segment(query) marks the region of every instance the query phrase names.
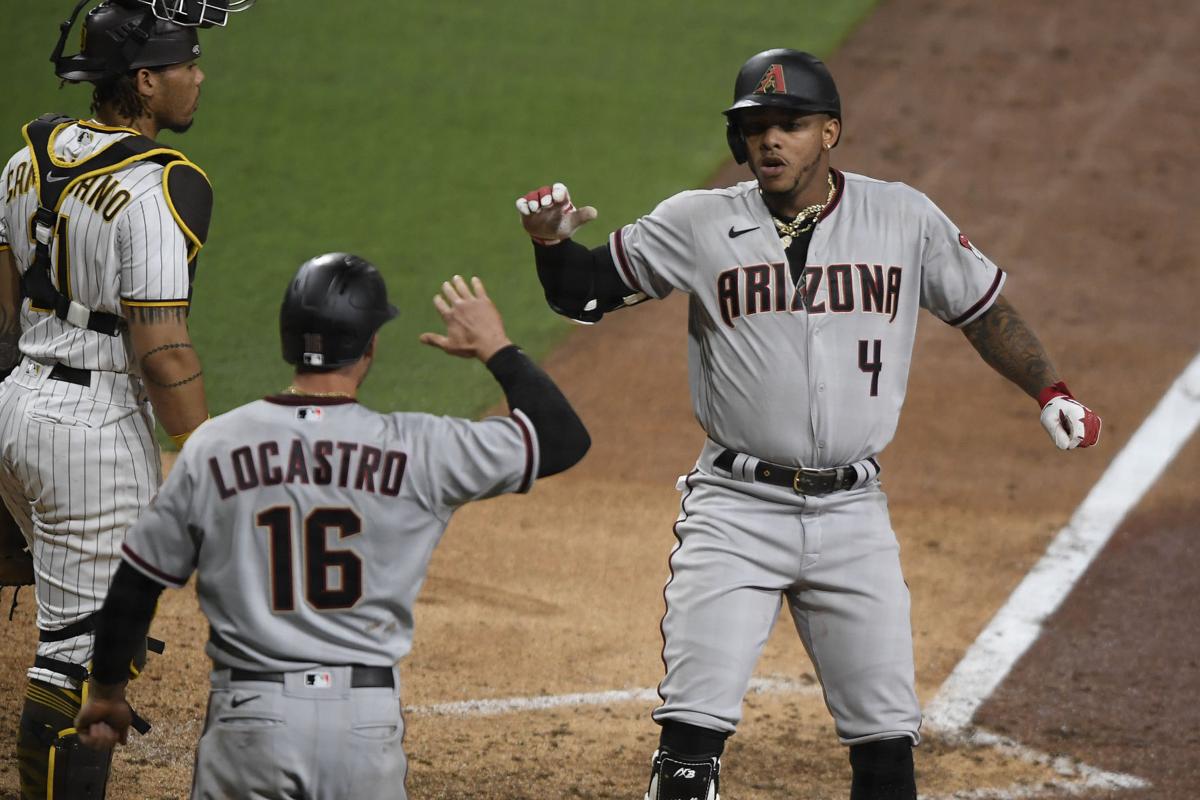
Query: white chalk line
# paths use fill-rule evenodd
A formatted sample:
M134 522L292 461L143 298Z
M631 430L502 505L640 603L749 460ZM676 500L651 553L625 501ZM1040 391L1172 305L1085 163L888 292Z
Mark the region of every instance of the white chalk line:
M1147 788L1150 783L1135 776L1101 770L1065 756L1053 756L969 725L974 714L1037 637L1046 618L1055 611L1123 519L1176 455L1200 423L1200 355L1196 356L1120 453L1048 549L962 659L925 711L925 722L952 743L991 747L1017 759L1053 769L1061 779L1038 779L1035 784L965 790L935 797L922 795L922 800L1023 800L1057 794L1079 795L1089 791ZM659 698L653 687L599 692L473 700L406 707L405 714L478 717L578 706L607 705L628 702L656 702ZM775 677L751 679L749 692L765 694L819 694L819 685Z
M1039 636L1045 620L1054 613L1124 519L1172 461L1200 423L1200 354L1195 356L1112 463L1055 539L965 654L924 712L925 722L951 740L1006 746L1014 756L1068 771L1066 779L1032 786L1015 785L1004 789L982 789L945 796L957 800L1014 800L1058 793L1078 794L1098 789L1146 788L1150 784L1138 777L1099 770L1082 763L1051 757L997 736L970 728L973 716Z
M625 690L613 690L601 692L486 699L405 707L405 715L431 715L472 717L555 709L564 707L606 705L629 702L658 702L660 699L655 688L638 688ZM820 686L811 683L776 677L752 678L748 691L757 694L795 694L820 693Z

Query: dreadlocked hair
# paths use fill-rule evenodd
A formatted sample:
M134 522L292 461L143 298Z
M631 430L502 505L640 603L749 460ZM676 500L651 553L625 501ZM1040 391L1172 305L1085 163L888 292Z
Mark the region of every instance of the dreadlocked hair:
M122 117L133 120L142 116L145 109L144 101L136 88L135 80L137 72L133 71L103 78L95 82L90 110L94 115L99 113L100 107L110 106Z

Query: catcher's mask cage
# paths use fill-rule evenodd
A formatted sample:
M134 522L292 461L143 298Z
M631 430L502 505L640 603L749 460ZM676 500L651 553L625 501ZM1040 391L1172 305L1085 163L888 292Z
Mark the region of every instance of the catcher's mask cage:
M255 0L105 0L90 11L82 24L81 52L72 56L62 56L70 32L82 9L93 0L78 0L69 18L60 24L60 36L50 58L59 77L69 81L97 81L143 67L162 67L189 61L201 55L196 28L225 27L231 13L241 12L253 6Z
M364 355L376 332L383 324L397 316L398 311L388 300L384 279L374 265L362 258L348 253L329 253L310 259L300 266L287 289L280 310L280 332L283 358L287 363L315 371L329 370L351 365Z
M743 133L738 123L738 115L745 109L766 107L787 109L807 114L823 112L841 121L840 97L832 76L823 62L809 53L785 48L764 51L753 56L741 67L735 82L734 102L725 112L728 144L737 163L744 163L749 159Z

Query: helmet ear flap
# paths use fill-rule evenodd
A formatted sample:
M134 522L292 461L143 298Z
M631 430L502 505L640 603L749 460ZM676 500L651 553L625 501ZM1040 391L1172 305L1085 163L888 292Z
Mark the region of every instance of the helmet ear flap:
M743 135L736 123L731 120L727 120L727 142L736 163L743 164L747 162L748 158L748 149Z

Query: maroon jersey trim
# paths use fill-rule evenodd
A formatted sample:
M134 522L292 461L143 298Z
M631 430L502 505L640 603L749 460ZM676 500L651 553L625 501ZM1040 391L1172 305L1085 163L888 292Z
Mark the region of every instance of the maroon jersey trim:
M262 398L269 403L287 406L339 405L357 403L357 399L346 397L330 397L311 395L279 394Z
M520 416L514 414L509 417L514 420L519 426L525 446L526 452L526 463L522 479L517 492L520 493L525 493L529 491L531 487L533 478L533 469L534 457L532 435L525 420Z
M161 582L169 584L173 586L181 586L187 583L187 579L173 576L158 569L147 562L137 554L126 544L122 544L122 551L124 556L136 567L141 571L150 575Z
M960 325L977 313L981 309L991 302L1000 284L1004 274L1002 270L998 269L996 275L992 284L983 297L964 313L947 323L950 325L956 327Z
M627 285L635 291L645 294L633 271L629 265L623 242L623 227L614 232L614 247L616 254L618 263L621 269Z

